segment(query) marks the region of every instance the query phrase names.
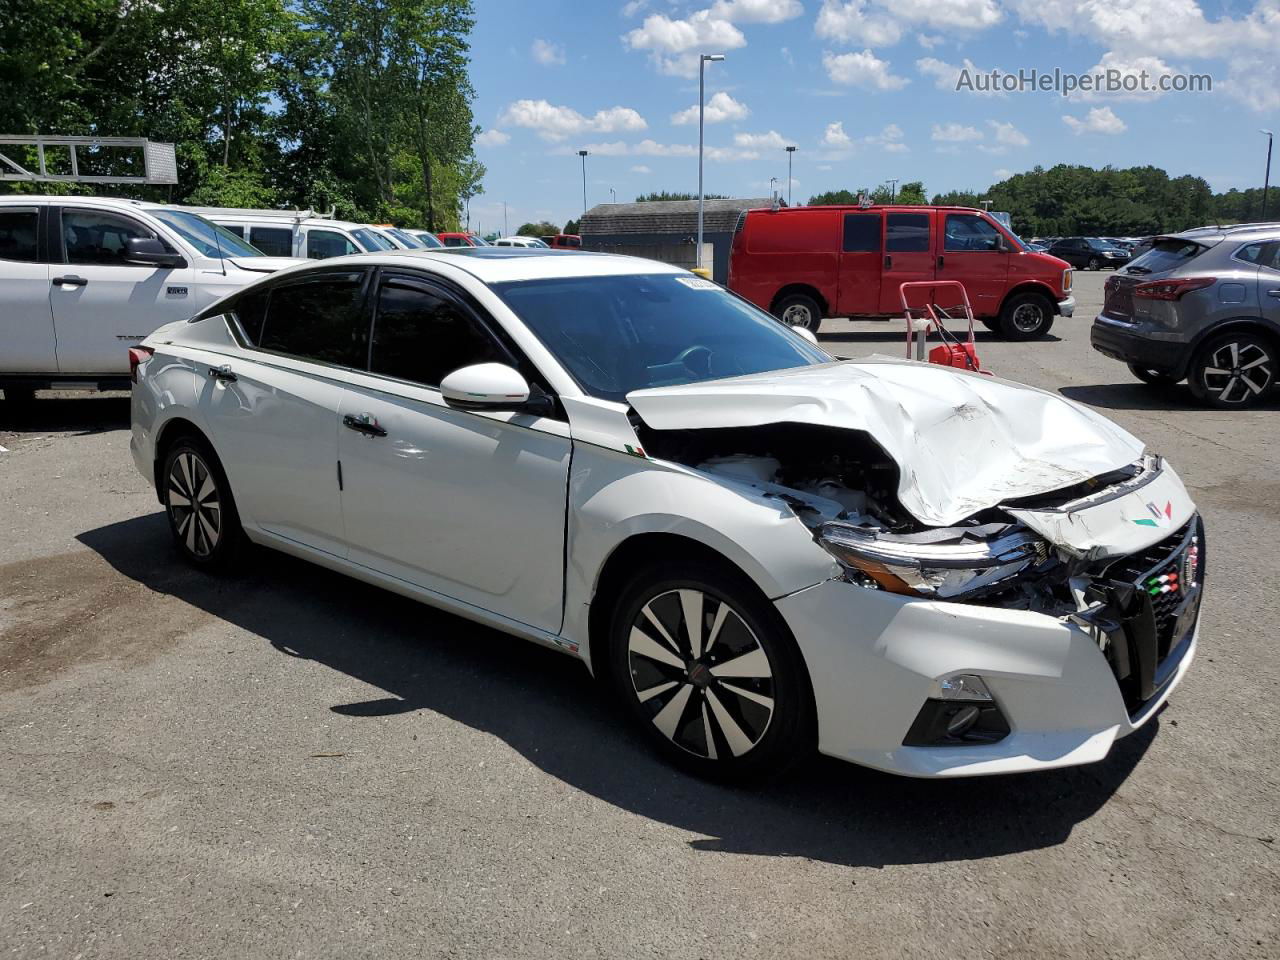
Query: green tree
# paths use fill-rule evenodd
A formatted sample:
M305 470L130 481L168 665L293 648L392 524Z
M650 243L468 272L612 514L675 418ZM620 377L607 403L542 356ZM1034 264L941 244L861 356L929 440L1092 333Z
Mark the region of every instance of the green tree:
M523 223L517 231L517 235L522 236L527 236L538 237L557 234L561 232L559 227L552 223L546 221Z
M636 197L635 202L640 203L646 202L679 201L695 200L699 197L693 193L659 191L640 195ZM703 195L704 199L731 199L725 195L707 193Z

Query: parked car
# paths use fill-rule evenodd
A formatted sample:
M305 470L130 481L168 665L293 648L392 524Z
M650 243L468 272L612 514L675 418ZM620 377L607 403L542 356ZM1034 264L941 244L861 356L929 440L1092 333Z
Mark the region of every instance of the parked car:
M271 257L184 208L121 199L61 196L12 196L0 198L0 387L9 403L29 401L37 389L71 386L112 390L129 384L128 349L157 327L190 316L227 293L297 260Z
M1129 252L1099 238L1070 237L1058 239L1049 249L1050 254L1078 268L1096 270L1106 267L1114 269L1126 263L1130 258Z
M902 317L900 285L907 281L956 280L963 282L976 316L1007 339L1026 340L1047 334L1056 316L1070 317L1074 309L1069 265L1053 257L1028 251L1018 238L981 210L957 207L893 206L822 206L749 210L739 218L731 248L728 287L789 324L817 331L823 317Z
M475 246L488 246L489 243L477 235L465 232L442 232L436 235L445 247Z
M1280 223L1220 227L1207 227L1155 238L1151 250L1106 280L1104 304L1091 329L1091 342L1097 351L1128 364L1132 373L1145 383L1163 387L1186 379L1195 399L1218 408L1243 408L1266 399L1280 377Z
M491 245L498 246L548 249L550 247L546 242L536 237L524 236L512 236L508 237L501 237L494 240Z
M393 226L383 225L377 225L370 228L389 241L394 249L425 249L428 245L409 232ZM438 242L432 246L440 246Z
M214 222L261 249L274 255L318 259L363 252L384 251L395 248L395 244L372 226L314 216L311 211L258 210L237 208L185 207L189 211Z
M417 230L408 230L407 232L420 242L425 248L442 248L444 245L436 235L427 231Z
M549 247L557 249L572 249L577 250L582 248L582 239L580 235L563 233L559 234L542 236L541 238Z
M426 250L340 258L273 277L148 338L133 392L131 450L138 468L155 486L179 552L197 568L237 570L244 540L281 550L583 659L659 750L700 774L766 773L811 750L898 773L942 777L1029 771L1094 761L1156 714L1188 668L1194 652L1203 572L1203 526L1175 470L1102 415L1057 395L985 376L913 361L836 362L805 332L789 328L712 282L667 265L635 258L506 248L460 256Z

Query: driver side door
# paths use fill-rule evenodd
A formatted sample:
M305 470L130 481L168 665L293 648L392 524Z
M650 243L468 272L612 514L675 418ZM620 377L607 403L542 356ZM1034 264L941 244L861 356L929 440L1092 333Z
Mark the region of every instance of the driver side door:
M351 373L340 412L339 441L343 517L350 561L550 633L561 627L565 517L571 444L567 422L553 417L461 410L446 405L438 386L445 375L461 367L484 362L506 363L526 369L495 323L458 290L418 273L381 272L372 306L368 373Z

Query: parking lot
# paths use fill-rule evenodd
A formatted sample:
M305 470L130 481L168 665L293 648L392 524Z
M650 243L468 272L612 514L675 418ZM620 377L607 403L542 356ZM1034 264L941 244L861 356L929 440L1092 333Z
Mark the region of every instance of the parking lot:
M779 782L745 790L696 781L664 765L626 728L577 662L280 555L255 553L238 577L213 580L179 563L154 494L129 458L127 396L48 395L20 419L0 407L0 950L13 957L689 957L797 956L1274 957L1280 955L1280 738L1276 738L1280 603L1273 570L1280 541L1280 401L1232 413L1195 407L1184 388L1152 390L1088 347L1105 274L1078 273L1076 318L1058 321L1049 340L1012 345L978 332L984 367L1099 408L1170 459L1207 518L1209 587L1198 660L1164 712L1097 765L1036 775L944 782L904 780L815 757ZM841 357L903 351L900 325L837 321L824 325L823 342Z

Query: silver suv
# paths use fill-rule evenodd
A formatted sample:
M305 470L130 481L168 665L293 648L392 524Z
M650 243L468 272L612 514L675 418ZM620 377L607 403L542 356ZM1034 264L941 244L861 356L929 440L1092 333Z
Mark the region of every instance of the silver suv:
M1203 403L1222 408L1244 408L1263 400L1275 385L1280 366L1280 223L1204 227L1155 238L1151 249L1107 279L1103 311L1095 318L1091 333L1092 346L1104 355L1127 363L1132 373L1148 385L1171 385L1185 378L1192 394Z

